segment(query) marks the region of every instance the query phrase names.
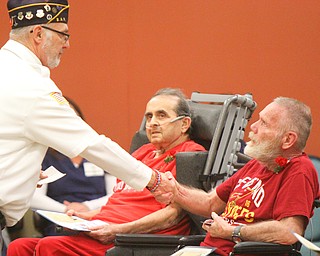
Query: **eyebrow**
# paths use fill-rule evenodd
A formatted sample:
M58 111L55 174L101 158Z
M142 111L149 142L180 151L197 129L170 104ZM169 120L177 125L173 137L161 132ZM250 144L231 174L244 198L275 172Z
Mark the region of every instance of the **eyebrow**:
M158 110L154 113L157 114L164 114L169 115L168 112L162 109L160 110ZM147 112L146 111L145 116L152 114L151 112Z

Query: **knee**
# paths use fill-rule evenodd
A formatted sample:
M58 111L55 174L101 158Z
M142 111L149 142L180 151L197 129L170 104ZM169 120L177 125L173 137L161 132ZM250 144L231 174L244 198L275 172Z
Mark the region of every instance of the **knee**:
M62 237L56 236L48 236L46 237L41 238L35 247L35 249L36 255L40 255L38 256L45 255L59 255L53 253L57 253L57 252L61 245L60 244L60 238Z
M55 241L51 239L54 237L47 236L49 237L44 237L38 241L38 242L35 247L36 252L37 251L41 248L44 248L50 245L50 241L52 241L50 240Z
M40 239L36 238L18 238L9 243L7 250L7 256L14 256L25 255L23 256L29 255L33 255L34 250L37 243Z
M11 241L8 246L7 249L7 255L14 256L12 255L17 255L16 252L18 252L19 249L17 248L20 247L20 244L18 240L19 240L21 239L17 239L12 241Z

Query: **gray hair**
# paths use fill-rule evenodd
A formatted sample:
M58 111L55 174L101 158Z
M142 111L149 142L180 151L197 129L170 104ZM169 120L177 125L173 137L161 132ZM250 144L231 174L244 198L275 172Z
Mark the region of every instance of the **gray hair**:
M283 107L286 111L284 119L281 121L284 129L283 132L292 130L294 132L298 135L296 147L300 150L303 151L306 145L311 130L312 124L312 116L310 108L305 104L295 99L284 97L277 97L272 101Z
M151 97L153 98L157 96L164 95L173 96L178 98L179 100L175 110L178 116L191 116L191 113L189 105L187 101L186 97L180 89L172 88L164 88L159 90Z
M30 32L33 29L34 25L30 26L29 26L13 29L10 31L9 38L13 40L20 41L22 38L22 40L26 40L27 39Z
M32 26L27 26L14 29L11 30L9 34L9 38L13 40L21 42L21 41L24 42L28 40L30 33L32 33L34 28L37 25L30 25ZM45 30L44 32L46 36L46 37L50 38L51 36L49 32ZM51 24L47 24L46 26L50 27Z
M164 88L159 90L151 97L153 98L162 95L164 95L176 97L178 98L178 102L175 111L178 117L179 116L187 116L191 118L192 118L191 114L191 110L189 106L188 102L185 95L184 94L180 89L176 88ZM185 132L190 135L192 130L192 121L190 128Z

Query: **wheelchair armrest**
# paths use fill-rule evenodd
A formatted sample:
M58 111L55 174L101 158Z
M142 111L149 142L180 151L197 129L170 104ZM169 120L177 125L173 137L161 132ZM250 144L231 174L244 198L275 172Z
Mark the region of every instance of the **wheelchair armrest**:
M158 256L165 256L173 254L179 243L179 239L183 236L174 235L140 234L117 234L115 240L115 246L107 251L105 255L112 256L116 256L121 255L132 256L136 255L143 256L155 255L155 249Z
M179 245L180 247L185 246L196 246L200 245L201 242L205 239L205 235L190 235L188 236L184 236L179 239Z
M181 235L176 235L146 234L117 234L115 240L115 245L120 246L145 246L150 247L159 246L164 246L168 245L177 246L179 243L179 239L183 236Z
M315 208L320 208L320 199L316 199L313 204Z
M244 242L241 242L235 245L233 249L232 255L253 254L260 254L264 255L286 253L291 253L295 250L292 245L285 245L273 243L261 242L257 242L248 241Z

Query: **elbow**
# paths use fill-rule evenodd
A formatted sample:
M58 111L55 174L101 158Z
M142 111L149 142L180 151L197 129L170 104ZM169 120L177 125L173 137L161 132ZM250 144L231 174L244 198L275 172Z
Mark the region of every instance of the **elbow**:
M186 216L186 212L180 208L176 208L175 211L174 211L167 217L166 222L166 227L171 227L175 225L179 224L180 221Z

